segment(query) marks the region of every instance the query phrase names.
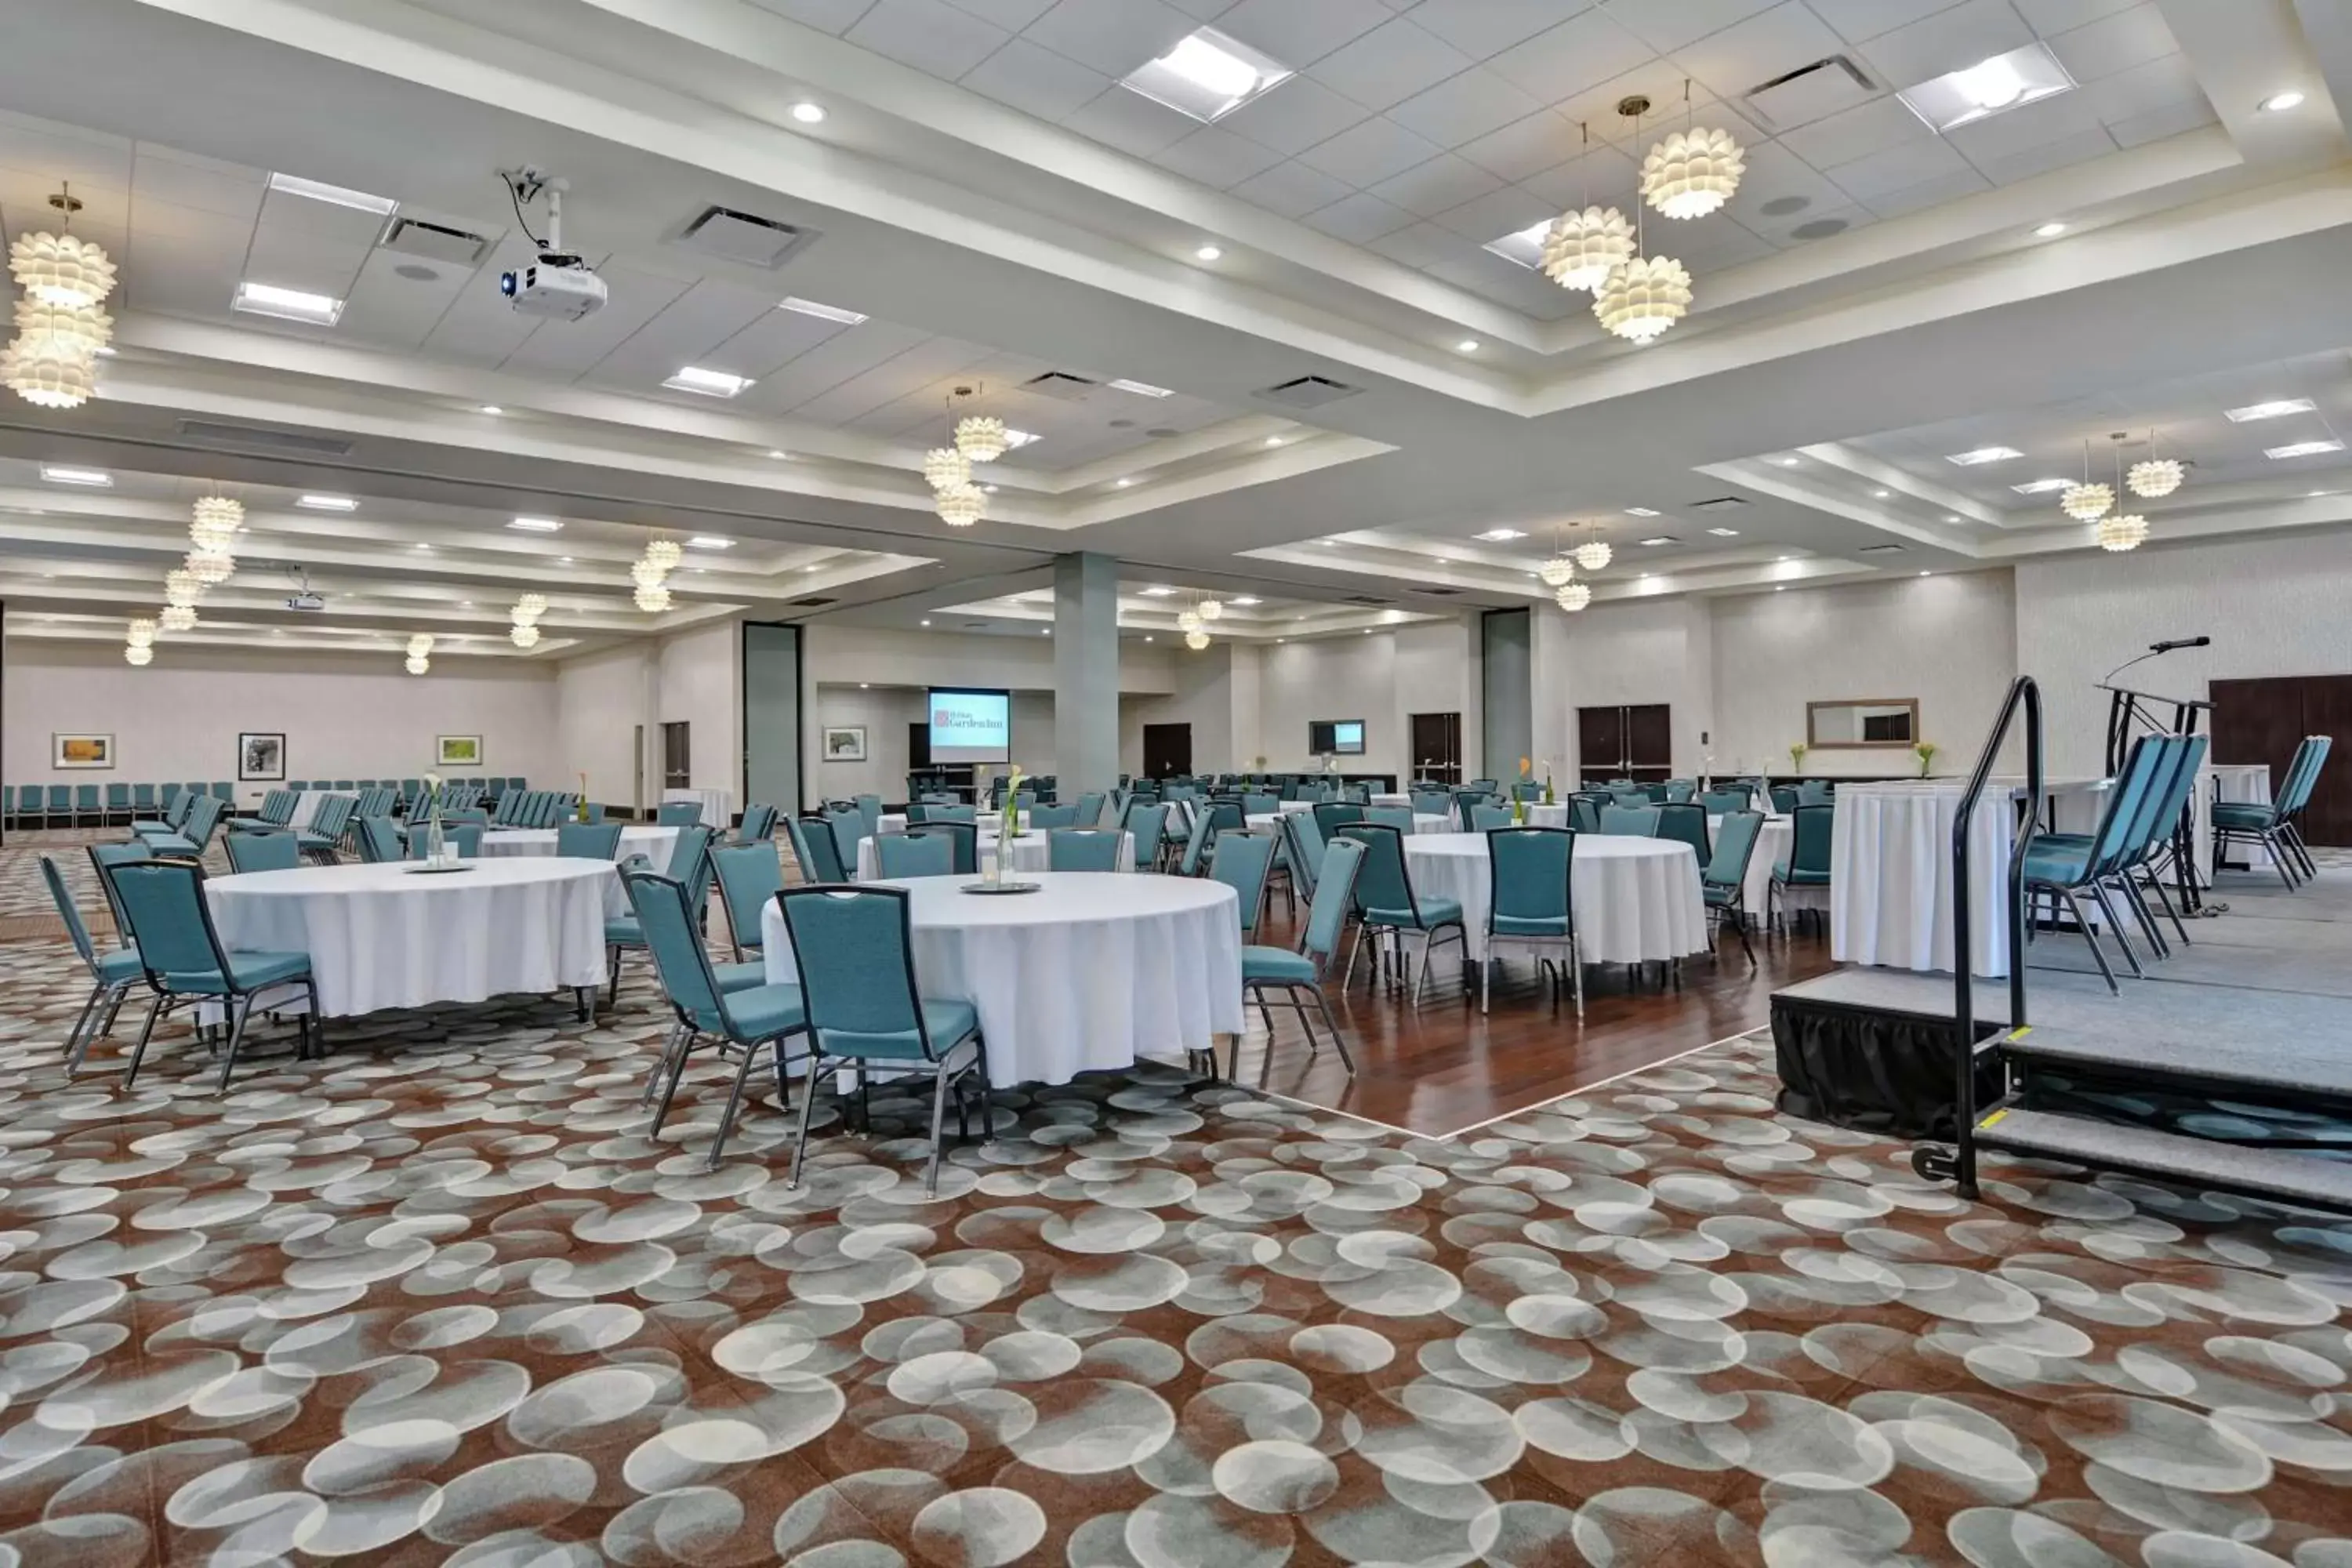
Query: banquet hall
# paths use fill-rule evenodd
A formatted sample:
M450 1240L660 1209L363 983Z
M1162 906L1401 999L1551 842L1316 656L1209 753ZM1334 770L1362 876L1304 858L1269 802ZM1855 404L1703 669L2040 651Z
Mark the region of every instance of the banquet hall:
M0 1564L798 1565L814 1568L1973 1564L1977 1568L2346 1568L2352 1545L2352 26L2342 0L17 0L0 16L0 219L10 303L0 392Z

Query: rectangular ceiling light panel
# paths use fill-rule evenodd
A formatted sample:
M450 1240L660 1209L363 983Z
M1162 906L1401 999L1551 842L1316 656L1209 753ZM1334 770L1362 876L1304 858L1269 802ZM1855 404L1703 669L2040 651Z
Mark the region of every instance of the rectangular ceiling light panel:
M239 283L231 305L236 311L331 327L338 321L345 302L341 299L247 279Z
M2292 398L2267 401L2225 411L2225 416L2230 421L2239 423L2252 422L2300 413L2314 412L2316 405L2310 398Z
M1197 120L1213 122L1288 79L1293 73L1278 61L1214 29L1203 26L1180 40L1168 54L1146 63L1121 79L1126 88Z
M398 209L398 202L394 199L280 173L273 173L268 181L271 190L388 217Z
M1948 455L1946 460L1958 466L1977 466L2013 459L2023 455L2018 448L2003 446L1990 446L1960 453Z
M1898 97L1916 115L1938 134L2072 89L2076 83L2047 45L2036 42L1900 90Z

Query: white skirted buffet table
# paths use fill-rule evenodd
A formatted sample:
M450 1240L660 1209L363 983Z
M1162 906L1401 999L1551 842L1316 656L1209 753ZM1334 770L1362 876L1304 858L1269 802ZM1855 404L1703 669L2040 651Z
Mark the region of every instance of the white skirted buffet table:
M1213 1049L1216 1036L1244 1029L1238 901L1233 888L1215 880L1107 873L1024 874L1040 890L1017 896L985 896L963 892L971 877L941 877L881 881L872 885L907 889L917 984L926 995L968 999L977 1009L995 1083L1063 1083L1087 1070L1125 1068L1145 1055L1167 1057ZM798 972L781 910L772 901L762 916L763 955L769 982L794 983Z
M1707 925L1696 855L1688 845L1674 840L1588 834L1578 836L1572 860L1571 886L1580 952L1586 963L1670 962L1708 949ZM1475 833L1419 835L1402 841L1408 873L1416 894L1456 899L1463 906L1469 958L1479 961L1486 953L1485 928L1491 893L1486 835Z
M1952 908L1953 835L1967 786L1959 780L1924 783L1849 784L1839 788L1833 822L1830 900L1832 956L1842 963L1950 973L1956 946ZM2011 960L2004 900L2018 805L2007 791L1994 789L1981 796L1969 826L1969 861L1972 968L1979 976L2006 976Z
M605 979L604 926L607 888L616 880L612 863L596 859L516 857L469 860L462 870L442 873L414 870L410 862L309 867L210 878L204 886L215 928L225 945L240 949L309 952L322 1015L352 1016L385 1008L479 1002L505 994L592 993Z

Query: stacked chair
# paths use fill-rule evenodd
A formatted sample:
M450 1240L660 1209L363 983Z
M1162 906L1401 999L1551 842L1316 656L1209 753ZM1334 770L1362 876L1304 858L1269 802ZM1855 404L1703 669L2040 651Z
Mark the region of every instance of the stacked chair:
M2271 804L2217 802L2210 809L2217 861L2225 844L2251 841L2269 851L2272 860L2290 889L2316 874L2316 868L2301 836L2296 817L2307 805L2332 744L2332 736L2313 735L2303 738Z

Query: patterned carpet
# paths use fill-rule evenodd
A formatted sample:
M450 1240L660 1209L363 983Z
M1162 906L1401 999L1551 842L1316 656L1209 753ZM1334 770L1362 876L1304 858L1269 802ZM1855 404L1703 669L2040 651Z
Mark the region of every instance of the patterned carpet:
M877 1095L871 1136L851 1136L828 1110L805 1184L782 1185L785 1124L768 1092L713 1173L703 1163L730 1068L704 1058L656 1142L636 1097L667 1026L641 974L594 1026L541 1000L331 1024L325 1061L264 1057L220 1098L187 1031L163 1030L136 1095L118 1088L123 1030L68 1084L58 1049L84 988L58 942L0 943L0 1564L295 1563L966 1565L1250 1568L1262 1564L1847 1563L2346 1568L2352 1546L2352 1225L2126 1180L1998 1164L1978 1206L1914 1179L1901 1147L1778 1117L1768 1047L1738 1040L1454 1142L1412 1141L1156 1067L996 1097L993 1142L953 1147L935 1202L923 1197L916 1105Z

